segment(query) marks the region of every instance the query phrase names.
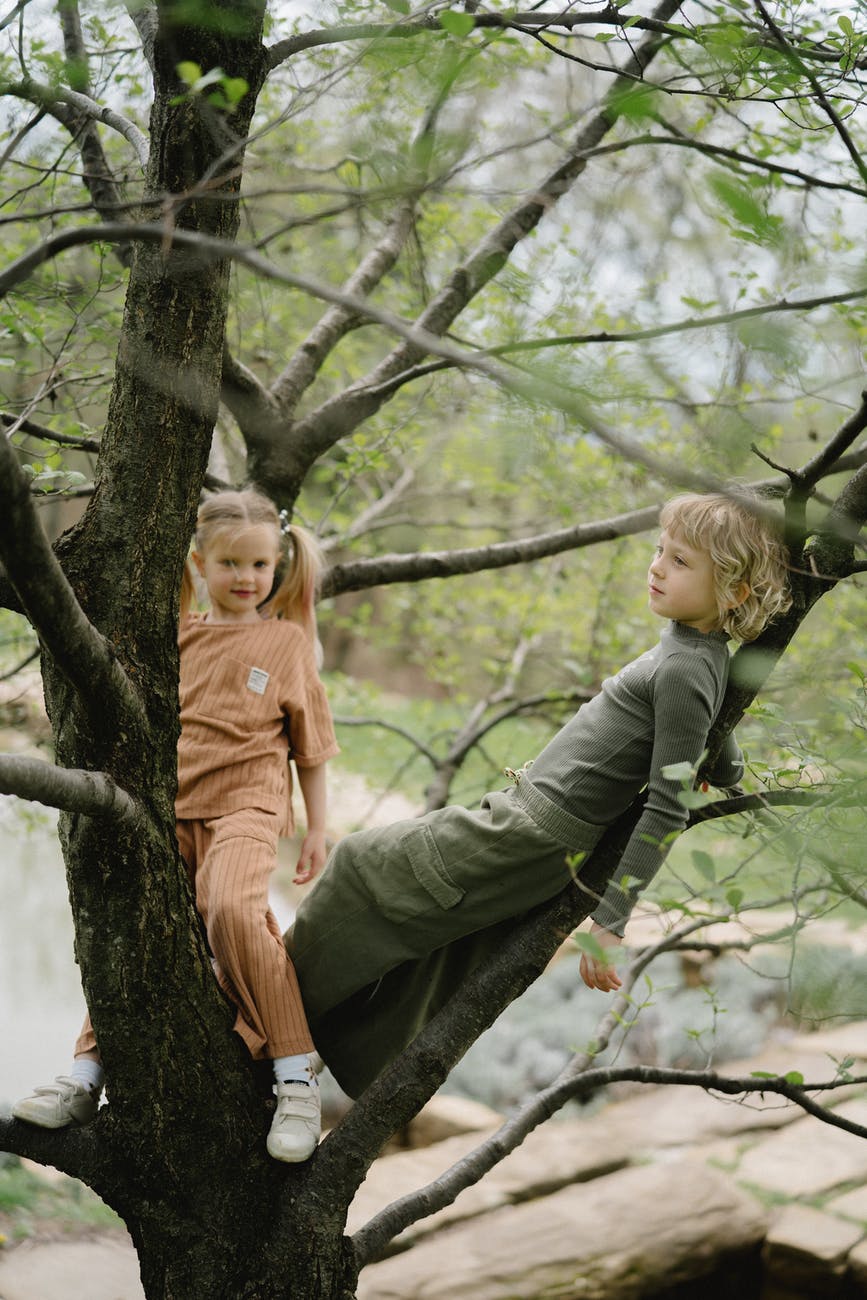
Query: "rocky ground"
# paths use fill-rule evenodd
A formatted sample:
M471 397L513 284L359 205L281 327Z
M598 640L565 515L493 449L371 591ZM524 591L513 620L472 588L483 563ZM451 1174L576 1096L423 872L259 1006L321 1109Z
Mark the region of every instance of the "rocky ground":
M721 1099L691 1087L653 1087L611 1102L589 1117L554 1120L538 1129L480 1184L463 1192L452 1205L406 1231L391 1254L363 1270L359 1300L536 1300L537 1296L586 1300L633 1300L662 1294L714 1296L714 1276L726 1279L724 1294L759 1300L803 1300L867 1296L867 1142L770 1095L741 1102ZM121 1230L56 1239L33 1238L0 1253L1 1300L64 1300L76 1293L94 1300L142 1300L133 1250ZM420 1144L386 1154L374 1165L350 1212L349 1231L354 1231L395 1198L436 1178L497 1128L499 1118L485 1108L453 1098L438 1098L420 1118L408 1140ZM867 1072L867 1022L855 1022L827 1032L799 1036L748 1061L728 1063L726 1073L800 1071L808 1081L831 1078L835 1061L854 1058L853 1071ZM867 1126L867 1089L851 1085L834 1094L839 1113Z

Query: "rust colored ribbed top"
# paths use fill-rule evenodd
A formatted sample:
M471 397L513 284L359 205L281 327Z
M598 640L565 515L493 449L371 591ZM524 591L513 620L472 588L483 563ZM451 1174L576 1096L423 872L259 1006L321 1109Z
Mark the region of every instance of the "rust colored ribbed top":
M175 815L183 819L205 819L251 807L282 814L288 810L286 829L292 830L288 758L301 767L319 765L338 752L329 704L317 671L313 649L307 634L297 625L287 620L263 619L256 623L212 623L196 614L182 621L179 635L181 733L178 750L178 790Z

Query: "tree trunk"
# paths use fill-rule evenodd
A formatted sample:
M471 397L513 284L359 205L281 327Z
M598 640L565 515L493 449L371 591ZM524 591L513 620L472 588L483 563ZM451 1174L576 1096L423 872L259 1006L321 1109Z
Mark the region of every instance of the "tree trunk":
M140 804L141 816L134 825L63 813L61 830L82 980L107 1073L110 1108L87 1132L83 1176L125 1219L138 1251L148 1300L337 1297L351 1295L351 1268L334 1215L312 1223L312 1207L302 1194L305 1172L277 1165L264 1152L270 1114L244 1049L231 1030L234 1016L216 986L173 833L177 732L176 595L218 408L228 284L227 264L171 247L171 224L233 240L238 226L237 198L242 149L262 71L262 4L208 6L208 31L173 23L174 4L162 5L155 51L155 94L147 193L160 200L156 218L168 218L166 241L134 247L115 379L99 462L96 492L81 522L59 546L66 573L91 621L111 643L132 685L134 701L81 698L51 655L43 654L46 704L54 729L58 764L107 772ZM244 77L252 89L231 120L196 97L184 97L174 69L182 59ZM220 37L220 14L232 17L231 42Z

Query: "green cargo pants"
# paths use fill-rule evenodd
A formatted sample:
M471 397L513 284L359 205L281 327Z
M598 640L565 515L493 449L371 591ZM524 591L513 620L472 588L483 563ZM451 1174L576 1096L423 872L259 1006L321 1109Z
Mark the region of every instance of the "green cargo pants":
M486 954L496 948L507 923L560 892L575 874L570 859L591 850L606 828L585 822L556 806L521 773L514 788L487 794L476 811L451 806L415 819L349 835L336 846L318 884L300 906L294 927L285 937L298 976L303 1002L318 1050L347 1094L355 1097L402 1050Z

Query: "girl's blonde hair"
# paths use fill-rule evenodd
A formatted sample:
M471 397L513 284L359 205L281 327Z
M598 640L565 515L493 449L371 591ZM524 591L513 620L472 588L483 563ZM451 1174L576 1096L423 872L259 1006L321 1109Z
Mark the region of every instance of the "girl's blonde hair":
M724 494L685 494L668 501L660 513L660 526L667 531L680 534L689 546L709 552L713 567L715 592L719 614L719 629L740 642L753 641L767 624L790 608L787 556L778 528L768 519L766 503L745 490L737 489L737 495L730 497ZM730 604L740 598L745 583L748 590L746 597L732 608Z
M198 513L193 546L198 553L204 554L218 536L236 535L250 527L263 525L272 529L278 558L275 589L260 608L265 615L294 621L302 626L314 641L316 637L315 605L323 564L321 551L313 535L299 526L286 524L272 501L254 487L236 491L228 490L211 493L202 501ZM181 591L181 616L188 614L195 598L195 584L189 559L184 570Z

